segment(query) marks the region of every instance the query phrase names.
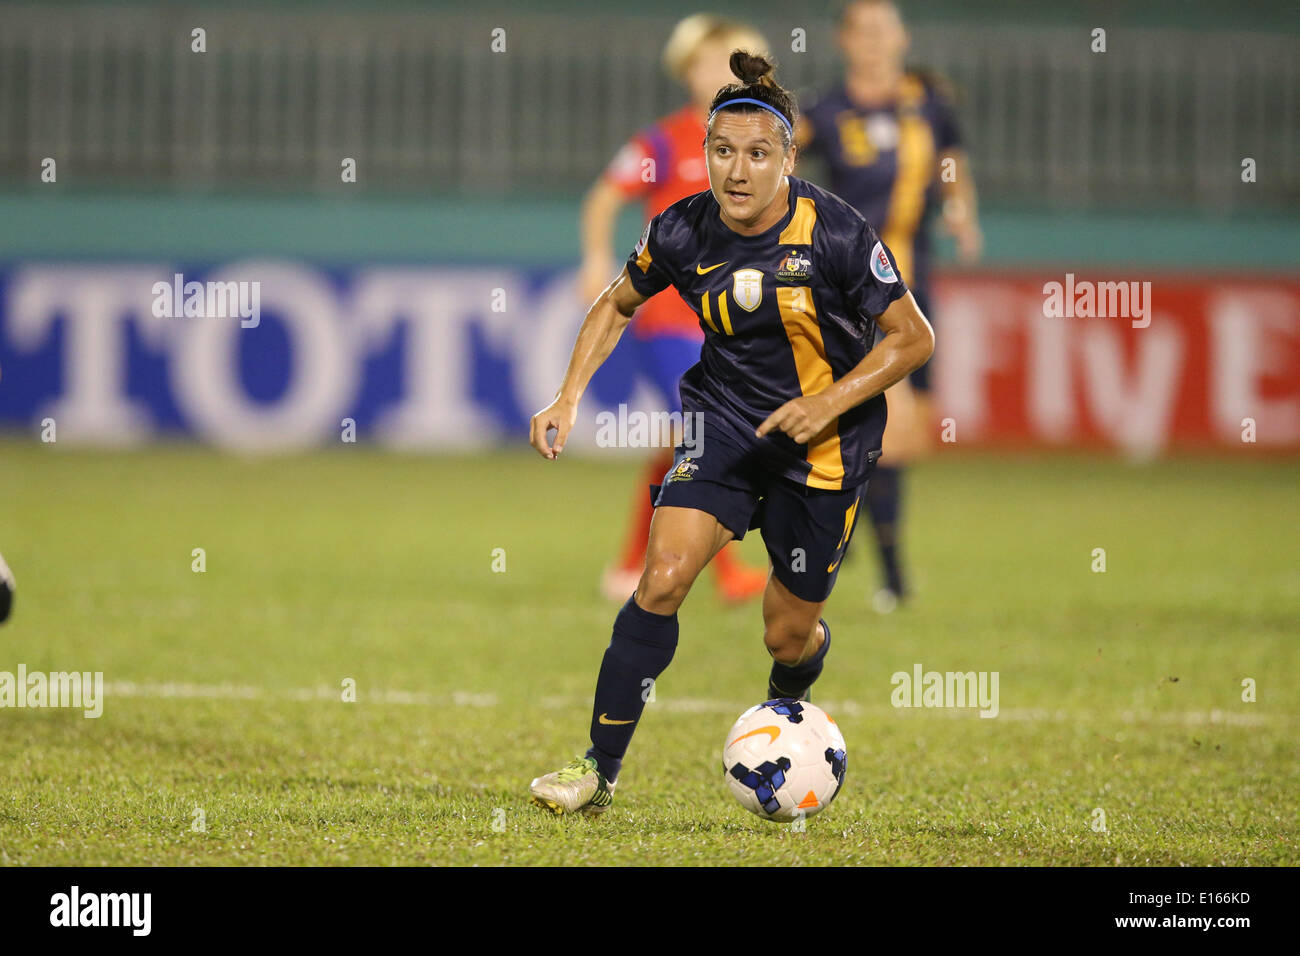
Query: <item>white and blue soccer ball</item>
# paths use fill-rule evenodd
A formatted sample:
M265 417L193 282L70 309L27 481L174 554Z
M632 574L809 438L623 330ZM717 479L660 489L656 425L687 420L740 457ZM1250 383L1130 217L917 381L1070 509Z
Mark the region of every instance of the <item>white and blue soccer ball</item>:
M728 788L744 808L764 819L781 822L814 816L832 802L842 786L846 770L846 746L835 721L820 708L805 701L780 699L767 701L744 712L731 729L724 744L723 765Z

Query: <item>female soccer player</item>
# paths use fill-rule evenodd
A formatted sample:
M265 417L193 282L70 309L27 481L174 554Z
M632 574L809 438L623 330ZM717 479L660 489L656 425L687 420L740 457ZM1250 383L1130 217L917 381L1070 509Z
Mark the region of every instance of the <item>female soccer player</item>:
M830 632L821 616L854 525L860 499L880 449L886 415L884 390L924 363L933 350L933 332L898 274L896 261L863 216L836 196L793 176L795 99L774 82L767 59L737 50L729 61L740 83L722 88L712 100L704 146L711 189L677 202L651 220L624 268L588 310L555 401L530 420L530 442L545 458L558 461L586 386L640 305L672 285L697 313L706 337L700 359L680 380L683 411L704 416L698 452L689 456L683 444L658 490L643 575L618 615L600 667L586 755L531 782L532 801L556 813L605 811L612 802L617 775L644 705L644 695L674 656L678 635L677 611L699 572L724 544L759 527L774 569L763 598L764 643L773 661L766 697L806 698L830 648ZM886 333L873 348L876 327Z
M845 81L807 109L796 132L799 148L807 154L818 153L827 161L830 187L876 225L887 246L895 253L902 277L927 316L932 315L928 302L930 226L942 201L942 222L956 240L960 260L971 263L979 257L982 241L976 213L975 189L949 100L935 79L904 68L909 39L897 6L892 0L853 0L842 8L836 39L847 68ZM889 422L883 453L866 498L880 553L884 581L874 600L876 610L888 613L908 594L897 547L903 465L928 448L932 419L928 365L888 390Z
M583 303L590 303L604 290L614 269L612 237L620 209L630 199L643 200L646 221L679 200L708 188L707 171L700 147L705 135L705 123L713 95L730 81L729 54L734 49L762 50L767 46L758 32L747 24L707 14L695 14L680 21L670 35L662 55L665 70L686 88L691 100L679 110L637 133L617 154L584 200L581 224L583 259L579 274L579 290ZM699 359L702 336L697 315L676 295L651 298L638 312L631 326L636 348L637 369L660 392L669 411L680 411L677 385L682 374ZM622 603L634 589L643 571L653 505L639 482L629 526L620 558L603 573L601 587L606 597ZM749 568L736 557L734 546L721 549L711 564L720 597L732 603L757 597L766 586L767 568ZM651 482L660 478L671 464L673 456L670 447L651 457L646 474Z

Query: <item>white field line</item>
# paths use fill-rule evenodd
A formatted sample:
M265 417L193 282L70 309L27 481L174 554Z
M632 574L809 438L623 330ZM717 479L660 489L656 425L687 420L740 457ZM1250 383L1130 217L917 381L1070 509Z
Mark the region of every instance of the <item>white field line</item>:
M1260 726L1295 723L1300 715L1242 712L1221 710L1145 711L1130 708L1109 712L1090 712L1059 709L1002 707L994 721L1065 723L1088 723L1116 719L1129 724ZM341 701L342 688L326 686L274 689L238 684L153 683L114 681L104 683L106 698L252 700ZM833 715L882 719L919 716L918 712L958 719L979 719L977 708L896 708L886 705L866 706L852 699L817 701L818 705ZM674 713L737 715L749 705L742 702L713 699L659 695L648 707ZM431 707L446 701L445 695L416 691L382 690L369 692L358 689L357 702ZM490 709L501 705L497 694L457 691L450 694L454 706ZM591 698L547 696L535 701L541 708L551 710L591 707Z

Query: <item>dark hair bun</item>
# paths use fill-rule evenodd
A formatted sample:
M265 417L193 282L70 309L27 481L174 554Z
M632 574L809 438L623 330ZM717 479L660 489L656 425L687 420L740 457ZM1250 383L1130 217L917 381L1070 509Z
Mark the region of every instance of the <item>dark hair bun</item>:
M771 76L774 67L772 63L764 57L741 50L731 52L729 64L731 71L745 85L761 84L767 86L777 86Z
M742 50L736 50L731 53L729 62L732 73L741 81L724 87L717 92L710 105L710 130L712 126L712 115L735 99L757 100L785 119L780 133L784 147L789 148L793 141L790 128L795 124L797 108L794 96L778 84L774 77L774 63L765 56ZM741 103L734 107L747 112L763 108L747 103Z

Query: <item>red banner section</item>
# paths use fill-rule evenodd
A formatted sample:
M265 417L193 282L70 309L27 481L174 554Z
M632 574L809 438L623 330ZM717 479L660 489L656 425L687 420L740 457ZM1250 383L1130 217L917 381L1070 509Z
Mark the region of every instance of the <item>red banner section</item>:
M1133 276L1062 274L949 274L936 283L933 311L938 343L935 356L941 436L959 444L1036 444L1116 447L1142 457L1182 447L1300 450L1300 280L1285 277L1224 279L1179 275Z

